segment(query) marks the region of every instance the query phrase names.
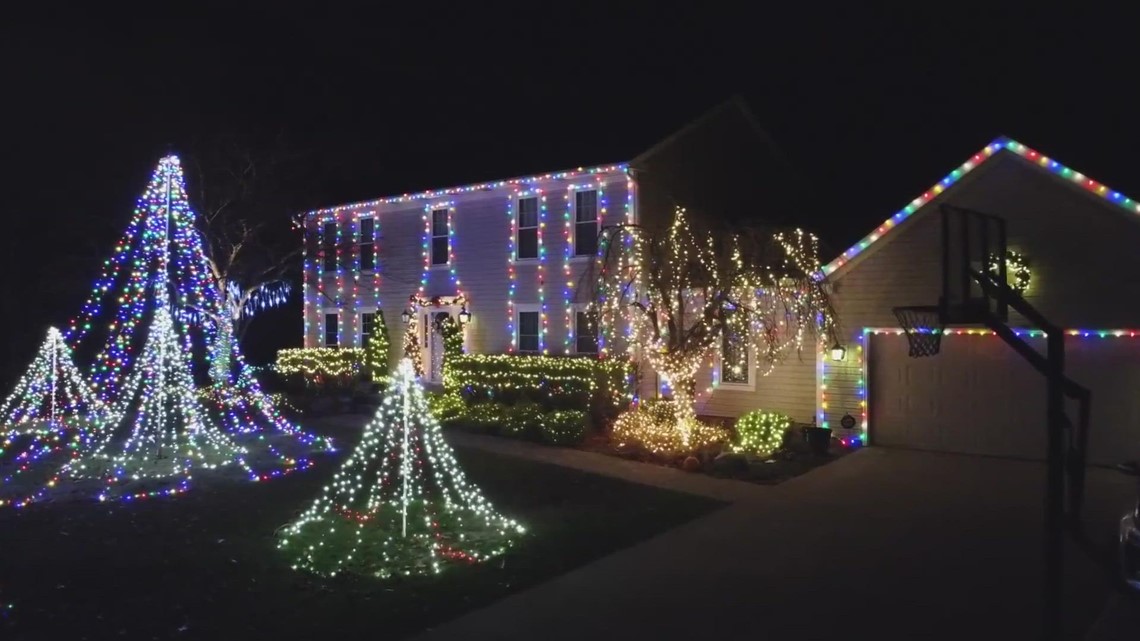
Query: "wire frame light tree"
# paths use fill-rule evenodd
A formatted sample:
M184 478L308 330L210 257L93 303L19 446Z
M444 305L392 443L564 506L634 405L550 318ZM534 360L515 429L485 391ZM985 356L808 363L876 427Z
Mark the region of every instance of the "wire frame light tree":
M833 337L836 318L829 298L823 287L816 237L801 230L774 230L760 227L723 229L694 222L684 208L677 208L670 224L660 230L628 223L606 227L600 231L599 253L589 277L593 280L593 303L607 351L625 350L634 358L643 358L661 377L671 392L680 442L687 445L695 416L694 400L696 376L701 365L730 339L742 349L752 349L763 366L762 375L767 375L780 361L800 352L810 337Z

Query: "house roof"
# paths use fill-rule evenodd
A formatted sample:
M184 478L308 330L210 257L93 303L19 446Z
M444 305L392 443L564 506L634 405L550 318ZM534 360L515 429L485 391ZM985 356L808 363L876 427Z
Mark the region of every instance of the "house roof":
M900 224L964 176L1003 150L1016 154L1029 161L1042 170L1078 185L1091 194L1096 195L1130 213L1140 214L1140 203L1008 137L1000 136L888 219L866 236L822 268L824 275L830 275L856 257L872 245L888 235Z
M549 180L568 179L620 171L626 171L628 163L615 164L586 168L581 167L543 174L478 183L385 197L364 201L350 203L308 211L306 217L372 207L386 204L431 199L470 192L494 189L509 185L522 185Z

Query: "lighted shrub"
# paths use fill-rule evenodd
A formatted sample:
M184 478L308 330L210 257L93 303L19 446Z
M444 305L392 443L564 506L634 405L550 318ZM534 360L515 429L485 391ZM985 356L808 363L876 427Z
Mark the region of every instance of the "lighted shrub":
M688 418L678 421L676 404L672 400L653 399L642 402L639 406L620 415L614 425L612 436L619 446L638 446L656 454L675 455L690 453L707 446L726 440L727 434L723 428L707 424L693 418Z
M313 348L283 349L278 351L275 369L279 374L287 379L302 379L306 385L324 389L331 388L348 388L361 378L364 371L365 353L362 348L317 347Z
M628 360L617 358L598 359L593 357L565 356L458 354L451 359L444 371L444 387L474 401L494 401L509 404L524 402L540 403L545 409L587 409L600 417L612 417L628 405L634 380L633 369Z
M428 396L428 404L432 413L440 424L444 426L453 425L464 417L468 409L466 402L458 394L447 393Z
M541 406L531 403L522 403L505 409L505 415L499 433L505 436L521 437L538 432L544 419L544 414Z
M544 415L539 432L539 437L542 442L552 445L574 445L583 441L586 435L587 417L585 411L575 410L558 410Z
M466 413L459 421L466 426L479 431L496 431L503 424L507 414L507 408L497 403L481 403L468 406Z
M736 424L736 435L731 446L733 452L751 454L762 457L769 456L782 446L787 431L792 425L791 418L783 414L758 410L754 410L740 417Z

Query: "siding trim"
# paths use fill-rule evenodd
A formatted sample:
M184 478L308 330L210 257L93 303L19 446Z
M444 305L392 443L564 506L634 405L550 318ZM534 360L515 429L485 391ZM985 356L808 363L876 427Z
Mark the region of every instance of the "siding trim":
M822 268L823 274L828 277L839 276L838 272L892 231L903 222L922 209L932 200L973 170L1004 150L1021 157L1040 169L1080 187L1085 191L1132 214L1140 214L1140 203L1087 177L1016 141L1001 135L925 192L911 201L902 209L886 220L869 234Z

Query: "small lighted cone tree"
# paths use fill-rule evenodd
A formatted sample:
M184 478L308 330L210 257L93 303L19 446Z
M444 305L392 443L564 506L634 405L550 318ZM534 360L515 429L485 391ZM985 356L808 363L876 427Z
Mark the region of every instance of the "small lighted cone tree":
M449 565L481 562L506 552L524 532L523 526L499 514L478 488L467 480L429 409L409 359L402 360L372 421L365 427L362 440L313 505L296 520L279 531L279 546L292 560L293 567L329 577L346 572L382 577L436 574Z
M598 257L593 269L594 305L608 350L623 348L646 359L669 387L674 407L676 439L681 446L698 446L690 438L695 422L695 376L702 365L730 339L741 349L753 348L767 373L788 355L800 352L806 338L816 335L834 335L835 314L823 289L816 237L799 230L781 231L742 228L733 230L694 227L684 209L678 207L671 224L660 230L625 224L602 229Z
M413 318L406 323L405 330L403 337L402 355L404 359L408 359L411 363L413 372L416 377L421 377L424 373L424 367L422 359L422 352L418 337L418 328L417 321Z
M71 352L58 328L50 327L44 342L26 371L0 409L0 435L10 435L53 432L63 427L87 427L90 419L94 419L102 409L102 405L91 386L75 366Z
M28 369L0 409L0 481L5 487L0 498L0 505L7 505L12 490L7 487L10 483L27 481L30 472L38 468L41 473L35 484L44 480L44 474L51 475L71 457L76 455L83 441L102 426L103 408L94 391L75 366L70 349L66 345L60 332L52 327ZM23 498L28 492L16 491Z
M101 478L109 482L156 478L181 478L188 481L193 470L214 468L231 464L245 465L243 458L245 452L224 433L200 404L194 385L189 356L169 311L164 307L157 310L146 342L121 390L120 400L112 412L116 425L106 430L86 452L66 467L64 472L76 477Z

